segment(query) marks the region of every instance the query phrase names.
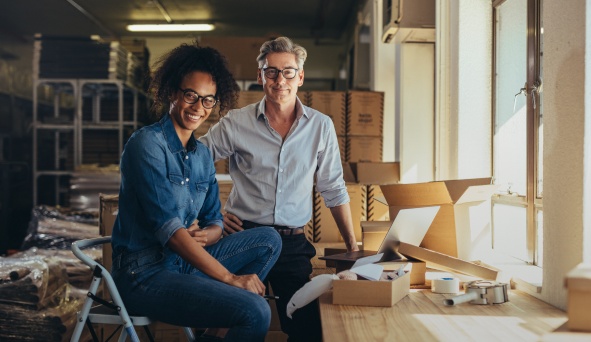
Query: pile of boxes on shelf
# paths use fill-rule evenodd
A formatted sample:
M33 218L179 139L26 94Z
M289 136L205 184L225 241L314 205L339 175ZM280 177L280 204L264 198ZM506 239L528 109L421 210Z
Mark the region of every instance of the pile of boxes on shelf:
M146 76L149 75L149 53L144 40L134 39L124 39L120 41L114 41L96 36L53 36L37 33L35 37L33 60L33 75L39 79L116 79L125 81L139 88L144 90Z

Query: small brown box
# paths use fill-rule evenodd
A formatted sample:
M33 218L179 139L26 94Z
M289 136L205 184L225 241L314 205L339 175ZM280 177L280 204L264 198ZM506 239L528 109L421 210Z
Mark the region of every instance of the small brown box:
M591 331L591 312L589 309L591 306L591 265L581 263L567 273L565 280L565 285L568 292L567 308L568 320L567 325L570 330L585 331Z
M333 304L366 306L391 307L406 296L409 292L410 286L410 275L407 271L404 275L392 281L349 280L334 280L332 284L333 286Z

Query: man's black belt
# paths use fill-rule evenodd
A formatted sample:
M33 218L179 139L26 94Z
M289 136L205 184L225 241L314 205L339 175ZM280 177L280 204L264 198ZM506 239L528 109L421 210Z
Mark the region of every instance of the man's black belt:
M304 227L292 227L279 225L261 224L252 221L242 220L242 227L245 229L249 229L257 227L261 227L265 226L274 228L280 235L286 236L304 234Z

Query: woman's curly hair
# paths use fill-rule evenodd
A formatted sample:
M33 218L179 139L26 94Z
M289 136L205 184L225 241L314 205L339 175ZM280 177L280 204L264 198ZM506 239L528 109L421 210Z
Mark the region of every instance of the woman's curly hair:
M211 75L216 85L216 97L218 100L220 114L224 113L235 106L238 96L239 87L228 68L226 58L216 50L210 47L201 47L196 41L191 44L183 44L175 48L160 58L155 64L157 68L151 80L149 90L154 99L152 109L156 115L160 117L170 104L171 99L180 87L184 77L192 72L198 71L207 73Z

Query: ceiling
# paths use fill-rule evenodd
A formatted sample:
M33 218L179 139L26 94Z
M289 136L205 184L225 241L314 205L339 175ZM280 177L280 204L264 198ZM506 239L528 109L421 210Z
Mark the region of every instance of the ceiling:
M35 33L50 35L97 35L114 38L139 35L126 31L126 25L134 23L176 23L201 22L214 23L216 27L214 31L203 33L163 33L141 34L141 36L192 36L196 35L227 36L272 37L283 35L296 39L311 39L328 42L342 40L355 17L358 10L364 0L300 0L287 2L282 0L81 0L9 0L4 2L0 15L0 43L12 41L26 43L30 42Z

